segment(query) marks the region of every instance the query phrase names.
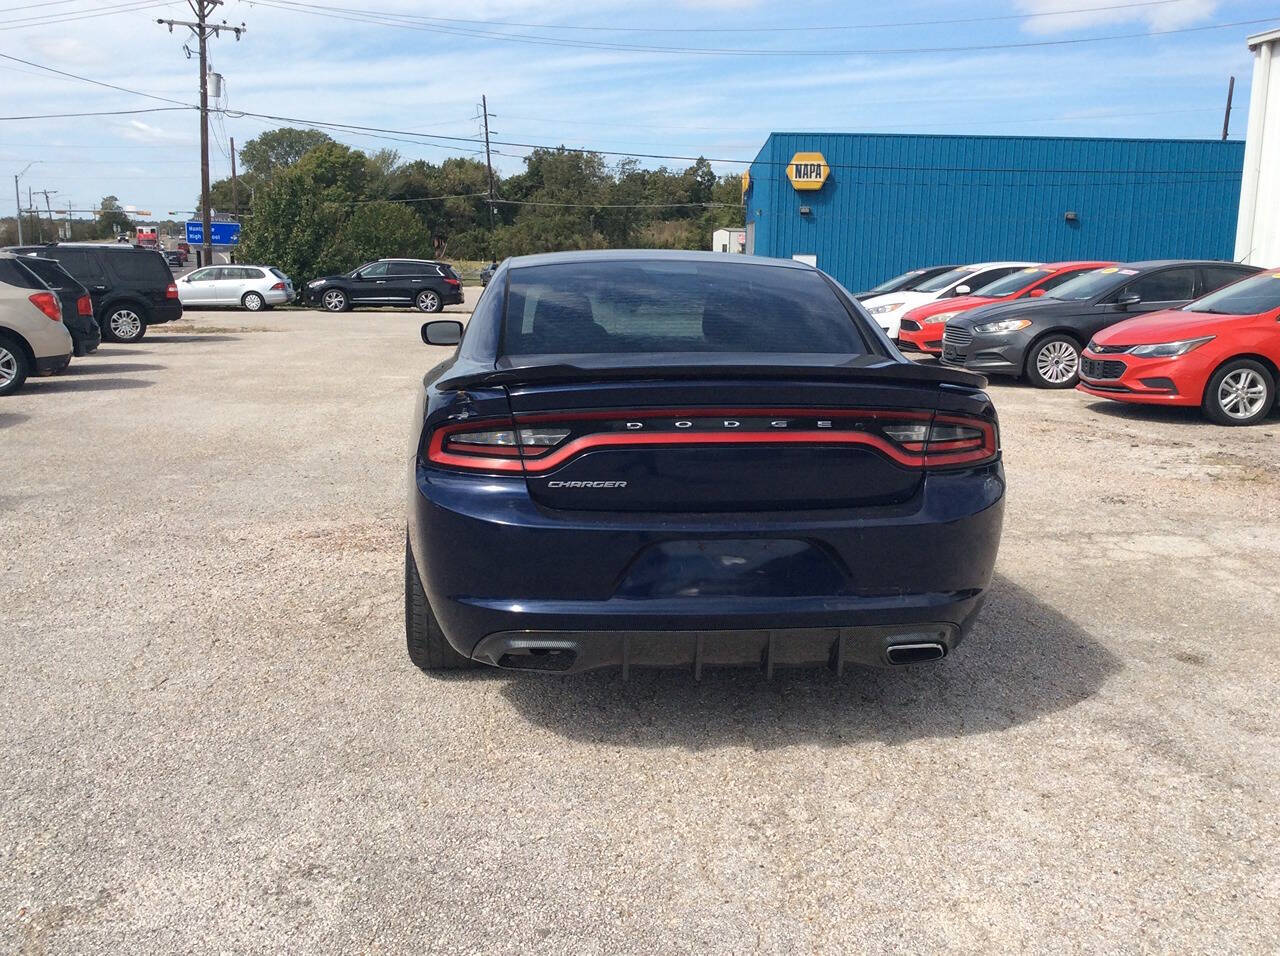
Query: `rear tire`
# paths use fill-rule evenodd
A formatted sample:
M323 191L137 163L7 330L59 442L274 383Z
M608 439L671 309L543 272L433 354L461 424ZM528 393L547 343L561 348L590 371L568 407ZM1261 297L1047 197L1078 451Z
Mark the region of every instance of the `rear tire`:
M1081 347L1076 340L1066 335L1057 334L1048 336L1034 343L1028 352L1025 363L1025 375L1035 387L1049 389L1064 389L1074 387L1079 380L1079 371Z
M242 305L247 311L254 312L262 311L266 308L266 304L262 295L256 292L250 292L246 293L242 298Z
M1270 371L1259 362L1249 359L1236 359L1225 364L1211 376L1202 401L1203 411L1211 421L1221 425L1240 426L1257 424L1267 416L1274 405L1276 397L1276 381Z
M5 396L19 391L23 386L30 371L29 363L24 348L7 336L0 336L0 396Z
M431 609L424 592L407 534L405 540L405 614L407 646L409 657L416 666L425 671L473 669L478 666L476 662L458 653L445 637Z
M107 341L121 343L131 343L139 341L145 336L147 327L145 315L141 309L132 305L115 305L106 310L105 317L101 325L102 338Z
M416 295L415 300L415 305L418 310L425 313L437 313L443 310L443 304L441 296L433 290L423 290Z

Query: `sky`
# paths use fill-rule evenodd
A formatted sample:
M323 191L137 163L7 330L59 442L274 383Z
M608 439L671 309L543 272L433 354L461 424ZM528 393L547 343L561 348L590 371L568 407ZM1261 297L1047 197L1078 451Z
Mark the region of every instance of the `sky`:
M589 5L533 0L483 0L440 6L404 0L226 0L215 19L248 26L239 43L228 33L210 43L210 66L226 78L226 109L394 130L390 137L326 130L338 140L365 150L392 147L406 160L484 155L478 119L481 94L487 95L494 141L750 161L771 131L815 130L1020 135L1218 138L1229 75L1237 77L1231 138L1244 136L1252 62L1245 37L1280 25L1276 0L964 0L780 3L775 0L597 0ZM157 100L56 75L0 58L0 116L155 108L197 102L198 64L183 53L191 35L156 24L157 17L191 19L186 3L139 0L0 0L0 54L151 95ZM0 121L0 178L7 184L28 165L20 189L49 190L52 208L89 208L108 193L156 218L181 218L193 208L199 189L198 114L182 109L131 115ZM229 175L228 138L241 143L282 122L231 114L212 121L212 178ZM519 172L526 146L497 145L494 162L503 174ZM0 214L11 215L15 196L0 182ZM683 160L641 159L642 165L686 166ZM1062 43L1104 35L1125 37L1104 42ZM742 163L718 162L718 172L740 172ZM1270 21L1161 34L1270 17ZM459 138L427 142L419 134Z

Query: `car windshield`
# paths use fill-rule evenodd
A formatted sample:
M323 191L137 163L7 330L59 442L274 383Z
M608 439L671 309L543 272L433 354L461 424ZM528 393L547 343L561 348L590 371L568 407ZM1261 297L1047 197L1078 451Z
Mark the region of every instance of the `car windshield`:
M1000 297L1016 293L1049 274L1053 270L1040 268L1027 268L1015 272L978 289L971 294L978 296L993 297Z
M1183 307L1182 311L1234 315L1256 315L1280 308L1280 272L1271 271L1257 274L1219 289Z
M948 271L916 287L914 291L925 292L937 292L945 289L974 273L973 269L966 267L960 267Z
M1046 294L1045 298L1069 301L1079 301L1091 299L1108 291L1128 281L1137 274L1139 270L1108 267L1085 273L1074 279L1068 281Z
M885 281L869 289L867 293L880 293L898 290L910 286L912 280L926 271L922 269L917 269L906 272Z
M845 305L819 272L782 266L672 260L612 260L521 267L511 270L504 322L503 355L572 353L781 353L864 354L867 348Z

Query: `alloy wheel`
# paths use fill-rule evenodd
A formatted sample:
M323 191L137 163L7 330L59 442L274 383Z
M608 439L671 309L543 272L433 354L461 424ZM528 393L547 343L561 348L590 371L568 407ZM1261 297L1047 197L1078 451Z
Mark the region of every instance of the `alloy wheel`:
M18 364L17 357L4 346L0 344L0 389L8 386L16 379L18 372Z
M140 336L142 329L142 322L140 316L134 311L127 309L120 309L113 313L108 320L109 329L115 337L123 341L129 341Z
M1046 382L1060 384L1067 382L1078 373L1079 356L1074 347L1065 341L1053 341L1039 351L1036 358L1036 369Z
M336 312L344 310L346 304L345 295L336 289L325 293L322 300L325 308L330 311Z
M424 291L417 296L417 306L421 311L429 313L439 311L440 307L440 300L436 293L429 291Z
M1267 397L1267 385L1261 375L1253 369L1244 368L1233 371L1224 377L1218 388L1217 400L1224 414L1234 419L1242 420L1250 418L1255 415L1264 407Z

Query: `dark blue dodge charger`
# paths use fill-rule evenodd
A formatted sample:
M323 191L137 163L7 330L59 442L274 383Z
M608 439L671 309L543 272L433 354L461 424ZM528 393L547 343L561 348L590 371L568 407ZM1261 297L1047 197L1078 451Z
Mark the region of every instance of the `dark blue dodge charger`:
M464 335L460 322L429 321L421 332L428 345L457 345L456 353L425 376L415 411L406 560L406 632L410 658L426 671L488 665L525 671L568 672L608 667L686 666L698 677L704 666L751 663L762 667L906 664L942 658L954 650L981 608L997 554L1005 488L996 414L979 375L904 359L849 293L822 272L801 263L702 253L617 251L533 256L506 260L481 296Z

